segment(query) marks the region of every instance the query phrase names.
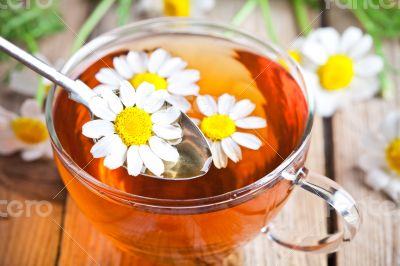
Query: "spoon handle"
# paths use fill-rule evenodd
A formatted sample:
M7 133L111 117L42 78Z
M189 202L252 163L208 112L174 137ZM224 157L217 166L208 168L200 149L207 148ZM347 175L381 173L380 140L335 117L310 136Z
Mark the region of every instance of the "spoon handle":
M44 77L48 79L72 93L80 94L77 86L75 81L69 78L47 64L30 54L15 45L7 40L0 36L0 49L20 62L37 73Z

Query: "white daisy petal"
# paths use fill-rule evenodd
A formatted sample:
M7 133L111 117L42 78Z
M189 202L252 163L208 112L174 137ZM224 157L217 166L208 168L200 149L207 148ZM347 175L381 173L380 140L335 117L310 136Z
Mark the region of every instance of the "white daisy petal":
M156 49L150 56L148 64L148 70L152 73L157 73L160 68L166 61L170 56L168 52L163 49L159 48L160 49Z
M144 82L140 84L136 91L136 105L141 108L143 108L145 107L145 103L148 97L152 95L154 93L155 89L154 85L147 82Z
M357 76L366 77L370 77L375 76L380 72L381 72L384 66L384 63L381 57L376 55L369 55L355 63L355 71L357 75Z
M139 149L139 153L142 160L143 160L144 164L151 172L157 176L161 176L164 171L164 164L162 160L154 154L148 145L140 145Z
M229 113L234 106L236 101L235 97L227 93L225 93L218 98L218 113L221 114L225 114L225 115L229 114Z
M167 143L167 142L156 136L152 136L149 140L149 145L154 154L158 156L160 158L165 161L173 162L177 162L179 159L179 154L176 148Z
M109 85L101 84L97 86L93 89L93 93L94 92L99 95L104 96L102 95L107 95L107 93L112 92L110 93L114 93L115 89L115 87Z
M108 103L103 98L99 97L95 97L89 100L89 108L94 115L105 120L112 121L114 121L116 117L116 114L108 107Z
M120 113L123 109L123 106L120 99L119 98L110 88L111 87L107 86L100 85L95 88L95 92L101 96L107 103L110 110L114 112L116 114Z
M165 99L159 95L157 95L157 92L156 92L151 95L151 96L147 98L144 104L143 108L147 113L151 114L160 110L160 109L165 103Z
M187 63L183 60L180 58L176 57L168 60L161 66L158 72L158 75L162 77L168 77L175 73L183 70L187 65Z
M242 118L235 121L235 125L240 128L247 129L255 129L264 128L268 125L267 124L266 120L260 117L244 117L246 118Z
M253 134L238 132L234 132L231 137L234 141L240 145L253 150L257 150L261 147L262 143L260 139L254 135Z
M138 176L141 172L143 165L143 161L140 156L139 151L139 146L134 145L134 146L129 147L128 151L127 152L127 168L129 175L136 176Z
M107 156L111 151L112 150L114 141L118 138L119 138L117 135L113 134L114 135L109 135L102 138L95 143L92 147L90 151L93 157L95 158L99 158Z
M368 171L379 168L383 167L386 165L386 161L384 156L375 154L365 154L360 157L359 162L358 162L361 169L367 172Z
M247 116L253 112L255 108L256 107L254 103L247 99L245 99L236 103L229 113L229 117L234 120L236 120Z
M340 42L338 52L346 55L351 48L356 46L359 41L362 37L362 30L356 27L351 26L345 30L342 35Z
M387 186L390 182L391 177L388 174L383 171L379 169L374 169L370 171L369 171L366 177L365 182L372 188L377 189L375 190L380 190Z
M93 90L80 80L76 80L75 82L75 86L77 86L73 89L80 92L78 93L70 93L70 98L75 101L79 102L85 105L88 105L88 103L92 97L95 97L96 95L95 91Z
M15 113L11 112L0 106L0 117L4 119L5 120L9 121L13 120L18 117Z
M122 166L126 160L127 154L127 147L122 141L119 137L112 143L112 148L110 153L105 157L104 162L104 166L112 170L116 169Z
M44 144L40 144L33 148L25 149L27 150L22 151L21 156L23 160L29 162L37 160L43 157L43 156L45 152L45 146Z
M108 68L102 68L97 74L96 72L95 78L100 82L104 84L113 86L118 87L123 79L122 78L114 69Z
M360 58L366 54L367 52L371 50L373 44L373 40L371 36L369 35L364 35L357 44L357 45L352 48L349 52L349 55L353 58L355 59Z
M188 84L197 82L200 78L200 72L197 70L190 69L186 69L186 70L181 71L174 74L170 77L167 80L168 83L175 83Z
M142 73L147 71L148 56L147 55L145 52L140 52L132 51L130 52L129 52L126 59L131 68L134 73Z
M175 83L172 83L168 85L168 92L169 92L173 94L185 96L196 95L198 94L200 89L198 85L194 84Z
M0 131L0 155L10 155L26 147L22 142L17 139L16 138L14 134L11 130L12 129L7 129L4 131Z
M153 127L153 131L156 135L165 140L172 140L177 139L182 137L182 130L179 126L171 125L162 125L154 124Z
M350 95L350 99L348 100L360 101L368 99L372 97L377 93L378 93L380 87L380 83L378 78L365 78L355 77L352 82L349 89L348 90L348 94Z
M324 64L328 59L328 54L324 47L322 45L315 41L311 40L306 40L304 43L302 50L302 53L315 64L320 65Z
M382 128L382 132L385 137L388 141L392 141L397 138L400 138L400 112L390 112L386 117L383 123Z
M167 96L166 101L180 110L185 113L191 108L191 104L189 102L185 97L177 95L168 95L168 98Z
M131 83L127 81L123 81L122 83L121 81L120 89L119 94L120 92L120 98L122 102L125 107L131 107L135 105L136 101L136 92Z
M236 163L242 159L242 154L241 150L239 146L232 138L228 137L229 138L226 138L221 141L221 145L224 152L232 161Z
M337 53L337 50L339 42L340 36L336 29L335 29L331 27L326 27L328 28L321 28L316 31L318 31L318 35L317 37L320 42L325 48L330 55Z
M120 76L126 79L131 79L134 73L133 69L130 66L127 61L126 56L120 56L118 57L114 57L113 60L113 64L115 69Z
M206 116L210 116L217 113L218 109L217 104L213 97L209 95L201 95L196 98L196 102L199 109L202 114Z
M29 100L24 101L24 103L22 104L20 112L22 117L34 118L35 119L42 117L42 112L36 100L32 99L27 99Z
M82 134L87 137L90 138L94 138L96 139L104 136L111 135L115 133L114 124L108 121L104 120L98 120L100 119L96 120L93 120L88 122L83 125L82 130Z
M171 107L156 112L152 114L151 118L153 123L161 125L167 125L171 124L177 120L180 116L181 112L180 111L177 107L171 106Z
M228 163L228 159L227 155L223 152L220 142L212 142L210 146L212 157L215 167L219 169L224 168L226 167Z

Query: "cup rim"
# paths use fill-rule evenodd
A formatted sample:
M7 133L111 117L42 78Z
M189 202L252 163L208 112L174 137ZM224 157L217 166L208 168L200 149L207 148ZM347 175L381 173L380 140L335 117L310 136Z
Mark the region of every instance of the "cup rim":
M308 118L302 135L299 142L292 152L275 169L268 173L263 177L248 185L219 195L209 197L194 199L162 199L147 197L126 192L117 189L102 182L95 178L75 163L62 146L57 136L53 122L53 102L57 86L54 86L49 93L46 102L45 115L51 143L54 150L63 162L67 162L69 168L77 174L72 178L77 178L82 184L103 197L108 196L115 200L137 206L141 206L153 208L177 208L181 209L205 207L218 204L222 204L236 200L238 201L245 196L252 195L280 177L283 172L300 156L308 144L312 127L314 115L314 100L311 90L307 88L303 72L301 68L288 54L271 42L260 40L241 30L236 29L232 26L224 23L195 18L161 17L134 22L107 32L95 38L86 44L80 49L66 62L61 70L64 74L73 69L74 64L94 52L95 48L110 42L118 35L126 31L135 29L142 31L151 26L160 25L165 27L169 25L184 24L190 27L209 27L215 29L231 32L244 38L264 48L270 50L281 58L293 69L297 72L298 79L295 79L302 90L308 106ZM234 42L234 39L227 39Z

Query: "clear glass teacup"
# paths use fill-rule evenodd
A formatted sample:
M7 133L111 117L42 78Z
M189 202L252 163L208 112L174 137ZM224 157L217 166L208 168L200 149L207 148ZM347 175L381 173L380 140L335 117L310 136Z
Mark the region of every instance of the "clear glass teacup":
M268 58L275 62L283 62L288 74L298 86L304 100L304 122L300 129L294 145L288 146L289 152L271 171L267 172L252 182L234 190L207 197L184 199L157 198L157 193L147 196L126 192L115 184L101 182L99 178L90 174L90 161L85 165L76 161L73 155L85 147L66 147L65 135L71 134L81 138L80 128L73 128L71 132L59 131L60 125L67 123L70 118L57 115L60 103L66 108L73 104L66 99L64 91L57 87L49 93L46 106L46 115L57 167L70 194L81 210L100 232L104 234L123 250L149 259L166 263L177 263L202 261L209 262L218 260L262 233L266 234L270 239L286 247L298 250L317 252L331 252L336 250L342 242L351 240L357 233L361 219L356 204L350 195L336 183L325 177L309 173L304 165L308 149L313 119L313 98L306 86L300 68L287 54L272 45L261 41L230 27L192 19L165 18L146 21L129 25L105 34L93 40L76 53L63 67L62 72L73 78L77 78L93 64L107 54L121 52L134 41L161 34L200 35L216 42L225 42ZM299 187L321 198L334 208L343 219L343 230L318 240L309 236L301 243L294 243L275 234L269 226L270 222L282 208L295 187ZM263 71L281 68L277 64L272 66L268 64ZM290 103L295 104L298 99L294 96ZM293 109L289 115L296 115L296 109Z

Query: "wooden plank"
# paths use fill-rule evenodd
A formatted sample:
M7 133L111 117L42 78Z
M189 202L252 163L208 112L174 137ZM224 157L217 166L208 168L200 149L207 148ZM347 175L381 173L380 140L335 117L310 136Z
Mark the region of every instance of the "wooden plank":
M0 212L4 214L8 213L7 217L0 218L0 230L3 241L0 241L0 265L16 266L23 265L54 265L57 259L60 236L60 227L56 224L61 224L65 200L65 193L61 193L57 198L53 199L63 186L55 168L51 161L41 161L30 163L23 162L19 155L0 158L0 198L2 202L0 206ZM55 62L60 56L64 57L68 54L69 46L75 35L69 31L50 38L44 41L41 50L50 60ZM86 13L85 4L78 0L60 2L64 20L76 31ZM1 91L0 104L17 112L24 98L2 88Z
M360 232L354 241L343 246L337 254L337 265L400 265L400 251L399 247L400 233L398 222L398 208L383 194L372 190L363 183L364 173L357 168L357 163L364 150L360 142L361 136L368 130L377 129L386 114L396 108L400 98L399 87L400 83L397 78L397 90L395 99L387 101L380 99L373 99L367 102L354 105L351 109L338 113L333 120L333 125L335 169L336 174L335 179L340 184L354 197L359 204L362 212L363 222ZM350 25L358 25L350 12L334 8L330 13L330 23L341 31ZM392 63L399 67L400 47L398 42L393 41L386 44L385 51ZM338 17L342 19L332 19Z

